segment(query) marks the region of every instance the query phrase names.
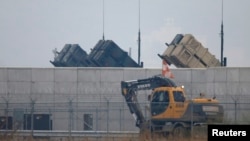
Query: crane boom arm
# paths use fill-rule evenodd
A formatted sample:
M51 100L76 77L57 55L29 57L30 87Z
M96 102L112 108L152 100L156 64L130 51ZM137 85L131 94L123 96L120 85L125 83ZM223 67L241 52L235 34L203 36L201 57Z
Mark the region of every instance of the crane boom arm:
M154 88L161 87L176 87L176 84L170 79L165 77L159 76L161 75L157 75L149 78L135 80L123 81L121 82L121 86L122 94L124 97L129 108L131 114L132 114L136 121L136 126L140 128L146 122L145 118L142 113L140 106L138 102L137 95L137 91L142 90L153 90Z

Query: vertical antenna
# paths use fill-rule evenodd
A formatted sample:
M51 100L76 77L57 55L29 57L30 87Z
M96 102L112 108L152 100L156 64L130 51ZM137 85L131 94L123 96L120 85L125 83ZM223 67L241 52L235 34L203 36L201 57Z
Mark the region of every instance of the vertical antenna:
M138 39L138 65L142 64L140 62L140 46L141 42L140 31L140 0L139 1L139 16L138 14L139 18L139 26Z
M103 40L105 40L104 33L104 0L103 1Z
M131 51L131 46L129 49L129 56L131 57L132 52Z
M223 24L223 0L222 1L222 16L221 29L221 66L224 66L223 55L223 49L224 41L224 37Z

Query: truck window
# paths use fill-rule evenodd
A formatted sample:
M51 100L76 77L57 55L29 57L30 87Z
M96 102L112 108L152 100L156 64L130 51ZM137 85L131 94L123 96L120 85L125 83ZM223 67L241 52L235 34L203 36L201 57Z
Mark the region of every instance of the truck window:
M177 102L184 102L185 100L184 96L183 95L182 91L173 91L174 97L174 101Z
M155 92L152 99L151 106L152 115L156 115L161 113L165 111L167 108L169 104L169 93L166 91L159 91Z

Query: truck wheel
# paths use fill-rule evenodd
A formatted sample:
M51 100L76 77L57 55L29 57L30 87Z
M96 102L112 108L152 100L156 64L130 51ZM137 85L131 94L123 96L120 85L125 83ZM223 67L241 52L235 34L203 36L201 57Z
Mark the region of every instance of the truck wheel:
M179 125L175 127L172 134L173 134L173 137L178 139L182 139L187 137L187 131L183 126Z
M171 134L168 132L164 132L163 135L165 138L169 138Z

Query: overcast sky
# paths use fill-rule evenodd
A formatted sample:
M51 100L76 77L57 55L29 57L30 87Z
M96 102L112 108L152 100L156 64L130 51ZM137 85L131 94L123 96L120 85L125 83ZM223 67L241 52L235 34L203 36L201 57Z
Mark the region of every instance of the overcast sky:
M137 42L139 26L139 0L104 0L104 11L103 8L103 0L0 0L0 67L55 67L49 62L54 56L52 50L56 47L59 52L65 44L78 44L88 53L102 37L104 30L105 40L112 40L125 51L129 52L131 47L131 57L137 62L138 53ZM221 47L220 44L220 35L222 16L222 0L140 0L140 7L141 50L141 59L144 63L144 68L161 68L161 61L157 54L161 54L165 51L167 47L164 43L172 41L176 34L193 34L216 58L220 60ZM224 26L224 57L227 57L227 67L250 67L250 45L249 41L250 25L250 0L224 0L224 8L223 12Z

